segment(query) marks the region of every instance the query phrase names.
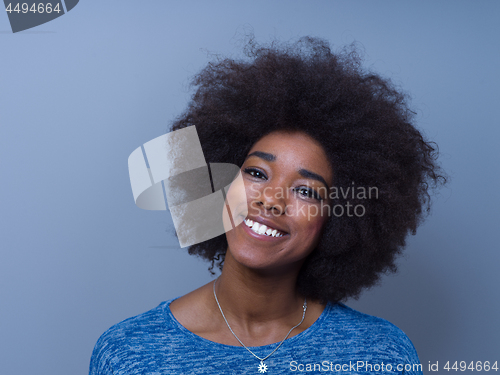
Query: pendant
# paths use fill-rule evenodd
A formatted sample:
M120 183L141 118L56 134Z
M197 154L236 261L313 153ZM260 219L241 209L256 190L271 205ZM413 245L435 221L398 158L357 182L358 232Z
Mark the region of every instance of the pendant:
M260 366L259 364L258 369L259 373L266 373L268 368L266 364L265 365L261 359Z

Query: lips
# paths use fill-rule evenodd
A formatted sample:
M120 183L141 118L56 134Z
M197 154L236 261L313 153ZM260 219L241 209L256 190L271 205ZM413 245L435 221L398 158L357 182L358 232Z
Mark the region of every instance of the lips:
M279 229L273 227L272 224L267 222L267 220L260 219L256 220L252 220L247 217L244 221L245 225L249 227L253 231L258 234L267 236L272 237L281 237L287 233Z

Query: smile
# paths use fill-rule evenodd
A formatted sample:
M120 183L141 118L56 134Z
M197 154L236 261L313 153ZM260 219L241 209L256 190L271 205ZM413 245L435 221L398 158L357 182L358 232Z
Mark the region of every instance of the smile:
M281 237L285 234L278 230L248 219L243 220L247 226L256 233L258 234L265 235L272 237Z

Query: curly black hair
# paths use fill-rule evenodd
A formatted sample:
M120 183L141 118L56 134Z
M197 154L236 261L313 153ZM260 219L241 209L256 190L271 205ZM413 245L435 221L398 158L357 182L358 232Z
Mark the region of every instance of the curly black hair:
M446 177L437 162L438 151L435 143L426 141L420 131L412 124L415 113L409 109L408 95L400 91L389 80L362 69L359 54L352 45L333 53L327 41L317 38L305 37L294 43L274 43L263 48L251 40L245 50L247 58L242 60L220 59L208 64L191 82L197 89L187 109L173 124L172 131L195 124L207 163L224 162L241 166L252 145L266 134L280 130L305 132L322 145L334 168L334 184L338 189L359 186L376 188L377 196L368 199L360 194L334 197L332 205L363 205L363 215L355 214L332 215L328 218L318 244L302 266L297 281L298 292L310 299L335 302L358 296L362 289L374 285L383 272L396 272L395 258L405 245L405 239L409 231L413 234L430 206L430 190L446 182ZM225 234L188 248L189 253L200 256L212 262L211 271L216 263L222 269L227 243Z

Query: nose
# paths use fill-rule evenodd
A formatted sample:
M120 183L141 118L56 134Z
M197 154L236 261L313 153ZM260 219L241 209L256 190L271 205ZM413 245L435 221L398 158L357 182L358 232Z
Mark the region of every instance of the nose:
M261 192L261 193L257 199L257 204L265 209L267 214L269 211L269 213L276 216L280 216L285 213L286 209L286 205L285 194L288 192L283 187L279 186L274 187L270 186L266 186Z

